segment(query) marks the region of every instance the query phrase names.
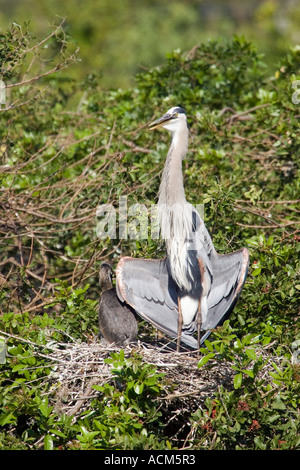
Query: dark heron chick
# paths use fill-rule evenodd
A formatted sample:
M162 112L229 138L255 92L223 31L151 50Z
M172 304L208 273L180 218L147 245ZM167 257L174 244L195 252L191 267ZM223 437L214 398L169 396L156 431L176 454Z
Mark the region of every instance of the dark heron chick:
M185 110L179 107L170 109L165 115L150 124L150 129L162 127L168 130L172 136L171 144L166 159L159 191L158 210L161 236L165 241L167 258L163 260L148 260L125 257L120 260L117 267L117 291L119 298L132 306L139 315L173 338L177 338L177 351L182 343L199 350L199 346L216 326L222 324L232 311L246 279L249 260L248 250L244 248L228 254L217 254L211 238L199 213L186 199L183 181L182 162L187 153L189 132ZM197 331L197 340L193 335ZM201 337L201 330L206 331Z
M99 278L99 282L102 292L102 294L99 305L99 311L98 315L100 335L109 343L119 346L125 346L132 342L136 341L138 329L133 309L128 305L120 301L117 296L116 291L112 283L112 278L113 272L111 266L107 263L103 263L100 267Z

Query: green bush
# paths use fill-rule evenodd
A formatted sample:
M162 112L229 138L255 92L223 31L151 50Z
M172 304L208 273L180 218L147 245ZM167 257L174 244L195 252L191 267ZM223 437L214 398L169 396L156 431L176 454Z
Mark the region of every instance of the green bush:
M290 361L288 352L282 356L279 366L272 360L272 355L266 355L265 350L272 343L269 328L261 329L260 334L247 334L240 339L237 334L238 330L234 331L226 322L221 332L215 335L219 338L211 342L206 341L206 348L200 348L203 355L197 366L202 367L213 359L218 359L221 368L224 360L229 361L234 372L233 385L233 390L228 391L220 387L214 399L207 399L205 410L198 409L192 416L192 425L196 434L194 445L213 449L261 449L265 450L288 449L295 449L300 445L299 432L299 381L298 368L293 366Z

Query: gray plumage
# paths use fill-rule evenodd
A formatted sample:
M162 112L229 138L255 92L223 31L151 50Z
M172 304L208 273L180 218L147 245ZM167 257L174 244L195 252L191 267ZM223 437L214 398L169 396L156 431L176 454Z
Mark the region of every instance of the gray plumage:
M116 291L112 283L112 268L108 263L104 263L100 266L99 279L99 283L102 291L102 295L99 304L99 310L98 315L100 335L102 335L108 343L117 345L118 346L124 346L136 340L138 329L133 309L125 303L121 302L117 296Z
M162 126L171 132L172 140L163 172L159 193L158 209L161 237L165 240L167 256L166 260L142 260L125 257L120 260L117 267L117 291L119 298L132 306L138 314L172 337L177 338L177 351L181 341L194 348L199 348L200 344L208 337L210 331L226 319L234 307L246 279L249 255L248 250L244 248L231 254L221 255L216 252L210 236L199 214L193 206L186 201L183 182L182 163L188 148L188 130L185 112L182 108L171 108L164 116L150 125L152 129ZM200 329L207 331L200 339ZM197 330L197 341L192 335Z

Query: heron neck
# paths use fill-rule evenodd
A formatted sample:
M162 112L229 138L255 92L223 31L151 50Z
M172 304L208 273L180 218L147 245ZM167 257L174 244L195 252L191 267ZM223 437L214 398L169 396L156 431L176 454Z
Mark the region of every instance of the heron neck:
M182 129L173 134L171 143L164 168L159 193L159 204L166 204L171 205L185 202L185 194L183 180L182 165L182 161L186 155L188 148L188 128Z
M103 293L113 288L113 286L110 278L100 278L100 282L99 282L101 290Z

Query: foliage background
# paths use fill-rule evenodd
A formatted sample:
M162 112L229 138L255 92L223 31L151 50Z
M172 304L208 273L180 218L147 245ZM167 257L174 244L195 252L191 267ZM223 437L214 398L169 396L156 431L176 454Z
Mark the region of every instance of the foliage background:
M276 68L278 58L290 46L300 42L299 24L300 18L300 8L298 0L249 0L243 3L236 0L181 0L116 0L112 2L105 0L86 0L83 5L79 0L16 0L12 1L0 0L0 28L5 31L8 24L14 21L21 24L25 21L30 23L30 29L38 38L42 38L53 23L57 23L61 18L65 18L64 29L80 48L80 62L67 73L75 78L84 79L89 72L101 76L101 85L106 88L127 87L134 84L134 76L141 69L161 64L166 54L176 49L187 51L199 43L218 38L231 38L233 34L244 35L256 45L261 53L265 53L265 62L273 72Z
M298 33L294 26L298 13L297 2L255 2L241 14L236 2L221 2L214 11L213 19L202 27L203 16L209 18L210 7L204 2L114 2L86 2L83 10L62 2L4 2L1 14L3 33L0 38L1 75L6 84L6 101L1 107L0 281L1 339L0 445L4 448L35 449L39 448L166 449L187 447L193 449L293 449L299 447L299 367L297 359L299 340L299 104L292 102L293 82L300 79ZM149 257L164 256L163 245L149 236L144 241L96 238L97 205L108 202L117 207L120 196L126 195L129 202L155 203L169 138L165 133L148 133L147 123L173 105L184 105L191 128L190 151L184 167L187 196L192 203L205 203L205 219L218 251L227 252L247 245L251 259L249 276L229 324L213 335L202 351L200 371L211 367L212 361L229 362L234 375L230 384L219 388L214 398L201 402L195 389L196 400L181 421L175 418L185 405L179 399L174 406L171 427L169 411L159 400L176 389L176 381L168 381L138 353L115 352L106 360L112 367L112 379L104 386L96 384L97 397L74 417L57 411L52 374L56 366L50 352L74 345L92 343L97 333L98 267L105 258L115 265L121 254ZM248 39L233 36L237 31L252 35L254 23L258 49ZM140 322L141 338L153 338L153 331ZM54 15L68 17L64 23ZM207 41L209 34L218 40ZM16 21L9 27L7 19Z

